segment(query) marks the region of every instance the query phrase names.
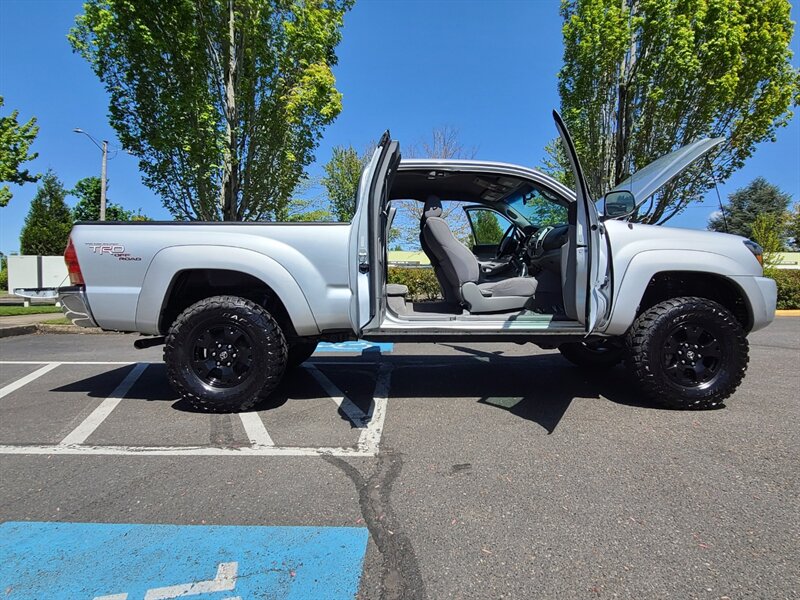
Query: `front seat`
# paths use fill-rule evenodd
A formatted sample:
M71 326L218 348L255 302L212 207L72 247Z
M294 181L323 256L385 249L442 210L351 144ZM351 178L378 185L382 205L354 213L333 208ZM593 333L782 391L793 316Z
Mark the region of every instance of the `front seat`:
M441 200L435 196L428 196L421 221L421 232L420 239L423 250L430 260L447 301L462 303L473 313L483 313L512 310L524 308L532 299L536 291L537 281L532 277L517 277L491 282L482 282L479 262L472 252L453 235L445 220L441 218L442 211Z

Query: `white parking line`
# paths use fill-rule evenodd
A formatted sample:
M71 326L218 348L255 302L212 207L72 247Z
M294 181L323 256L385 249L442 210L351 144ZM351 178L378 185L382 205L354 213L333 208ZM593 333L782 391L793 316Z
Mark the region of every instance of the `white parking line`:
M315 366L310 364L305 364L304 368L314 377L324 390L354 425L359 428L366 427L367 415L356 405L325 375Z
M0 389L0 398L1 398L13 392L59 366L62 363L52 362L9 384ZM35 364L42 364L40 363L32 363Z
M358 443L359 450L368 453L377 454L385 420L391 376L391 368L388 364L384 363L380 366L376 382L375 389L373 393L373 398L367 418L368 422L367 427L361 432Z
M244 412L239 414L242 424L251 443L255 447L269 447L275 445L268 432L261 418L257 412Z
M16 361L10 360L12 361L0 361L0 364L19 365L30 365L50 363L60 365L128 365L137 363L137 361ZM144 364L162 364L160 363L152 362L150 363L141 363Z
M83 444L86 440L109 415L120 402L125 395L148 366L148 363L138 363L134 367L112 393L110 397L106 398L88 417L61 441L60 445L65 446Z
M0 361L0 364L40 364L45 365L30 374L0 389L0 397L9 394L60 365L135 365L113 392L77 427L57 445L0 445L0 455L131 455L154 456L307 456L373 457L377 455L384 424L391 373L391 364L380 363L370 410L366 414L341 390L313 364L307 363L303 365L319 383L342 411L361 430L356 447L313 447L275 446L257 411L238 414L252 446L232 448L197 446L166 447L158 446L94 446L84 444L89 437L111 413L150 364L163 364L158 362L93 361ZM350 364L350 361L334 361L330 365Z
M99 446L77 445L72 446L56 445L0 445L0 455L97 455L184 456L302 456L307 457L327 455L349 457L374 457L376 452L344 447L303 447L273 446L230 448L195 446L172 447L146 446Z

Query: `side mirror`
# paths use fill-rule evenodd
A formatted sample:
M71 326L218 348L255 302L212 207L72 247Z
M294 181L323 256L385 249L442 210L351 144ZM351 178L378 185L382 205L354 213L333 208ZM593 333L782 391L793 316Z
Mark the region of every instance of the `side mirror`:
M633 194L628 191L613 191L606 194L604 198L604 214L606 218L616 218L626 216L634 212L636 208L635 200Z

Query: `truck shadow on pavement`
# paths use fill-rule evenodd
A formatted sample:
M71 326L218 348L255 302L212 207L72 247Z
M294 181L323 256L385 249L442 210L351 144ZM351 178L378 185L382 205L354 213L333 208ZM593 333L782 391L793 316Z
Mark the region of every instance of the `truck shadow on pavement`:
M549 434L553 433L574 399L595 399L635 408L658 410L668 410L652 402L641 393L625 368L619 366L611 369L595 370L580 369L568 362L557 353L526 356L506 356L453 346L464 352L465 356L419 357L397 357L391 397L420 397L479 398L478 403L500 409L540 425ZM403 362L411 363L407 369L414 369L414 375L404 369ZM424 360L435 364L425 367Z
M452 345L462 354L394 355L366 355L358 357L315 357L314 364L338 385L362 411L368 412L372 391L363 381L374 380L380 363L387 363L393 368L389 398L461 399L500 409L538 424L550 434L554 431L575 399L597 399L637 408L667 410L649 401L641 392L623 367L598 370L581 369L570 364L557 353L530 355L506 355ZM140 378L125 395L124 401L171 402L174 410L189 412L209 412L179 398L169 385L164 364L151 364ZM286 374L284 381L268 399L255 406L252 410L274 410L288 402L317 399L324 395L308 370L301 367ZM53 392L84 393L91 397L107 397L109 377L122 380L132 367L127 365L55 388ZM339 409L340 418L350 421L347 416Z

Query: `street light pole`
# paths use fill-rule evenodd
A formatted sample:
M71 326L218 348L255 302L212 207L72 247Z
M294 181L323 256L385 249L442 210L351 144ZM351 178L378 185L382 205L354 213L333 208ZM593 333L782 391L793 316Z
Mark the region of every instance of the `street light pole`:
M106 181L107 165L108 143L105 139L102 144L102 150L103 154L102 158L101 179L101 191L100 208L99 221L106 221Z
M108 140L102 140L102 147L93 136L79 128L75 128L73 132L86 135L102 152L101 181L101 192L99 218L100 221L105 221L106 213L107 162L108 156Z

